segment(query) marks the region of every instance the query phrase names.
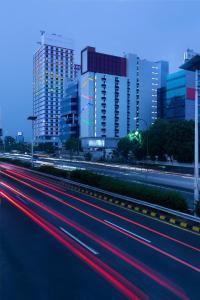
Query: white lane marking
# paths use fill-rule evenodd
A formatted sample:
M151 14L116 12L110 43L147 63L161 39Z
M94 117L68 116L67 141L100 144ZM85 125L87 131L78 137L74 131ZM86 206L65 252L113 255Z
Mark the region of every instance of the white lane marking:
M115 227L124 231L127 233L129 233L129 234L139 238L149 243L151 243L151 241L147 239L146 239L143 237L132 232L128 230L113 223L107 220L103 220L107 223L110 224Z
M83 242L77 238L69 232L63 228L61 226L60 229L61 230L77 242L91 252L96 255L100 254L95 250L87 245Z

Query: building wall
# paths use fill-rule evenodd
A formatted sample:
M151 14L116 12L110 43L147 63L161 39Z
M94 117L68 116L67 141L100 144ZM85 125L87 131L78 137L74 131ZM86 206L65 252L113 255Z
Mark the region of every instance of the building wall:
M160 117L166 119L170 121L181 120L190 120L194 119L195 89L195 73L189 71L181 70L176 72L172 73L167 76L167 82L165 91L160 94L159 101L159 107L162 114L160 112Z
M83 74L87 72L92 72L99 73L122 76L126 76L126 58L97 52L96 51L94 47L87 47L81 51L81 74Z
M168 73L169 67L168 62L163 61L153 62L147 60L141 59L135 54L127 54L127 76L129 77L131 86L131 110L130 108L131 116L131 129L138 130L144 130L152 124L154 123L157 118L157 89L166 86L166 77Z
M186 71L186 90L185 107L185 119L188 120L194 120L195 108L195 74L194 72ZM200 115L199 117L199 122L200 120Z
M68 139L73 138L78 138L79 136L79 100L78 85L78 81L74 80L75 81L69 81L66 85L65 93L63 99L61 100L61 104L60 115L61 113L60 122L60 139L63 145Z
M128 109L127 105L128 91L128 78L126 77L115 76L111 75L98 73L89 72L81 76L81 85L80 92L81 90L80 100L80 120L81 127L80 132L81 138L91 137L102 138L117 138L122 137L126 135L128 131L127 124L127 113Z
M136 130L138 122L135 118L138 117L139 101L139 57L135 54L128 54L126 55L127 63L127 76L129 80L129 91L127 91L129 94L128 104L129 106L128 116L129 120L128 133L133 130Z

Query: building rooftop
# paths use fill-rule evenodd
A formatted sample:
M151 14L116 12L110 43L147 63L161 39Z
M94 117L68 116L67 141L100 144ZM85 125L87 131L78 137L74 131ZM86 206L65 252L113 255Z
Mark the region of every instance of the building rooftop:
M185 70L194 71L197 69L200 70L200 55L197 55L193 56L190 60L186 61L182 66L181 64L180 68Z

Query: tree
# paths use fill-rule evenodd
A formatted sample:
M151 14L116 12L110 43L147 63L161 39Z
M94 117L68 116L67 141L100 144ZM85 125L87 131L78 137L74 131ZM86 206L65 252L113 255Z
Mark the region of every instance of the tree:
M129 154L136 155L137 152L140 146L138 139L135 138L131 139L127 136L120 139L117 145L117 151L121 156L127 160L129 155Z
M5 145L8 146L13 146L15 143L15 138L14 138L11 136L5 136L4 141Z
M40 143L36 146L34 146L34 151L39 151L49 153L54 153L56 149L56 148L52 142L48 142L46 143Z
M165 120L158 119L149 129L146 133L143 133L143 141L142 145L143 151L145 151L146 145L146 140L144 135L148 133L149 148L149 152L152 158L157 155L161 160L166 154L172 156L180 162L184 162L188 163L193 162L194 156L194 122L185 120L173 121L169 122Z
M174 156L178 161L183 162L189 163L193 162L194 158L194 123L193 121L189 121L183 120L185 121L178 121L169 123L168 128L166 146L167 153Z
M74 152L80 153L79 152L81 148L81 144L79 139L77 138L69 138L65 144L65 149L68 150L69 150L70 154L70 156L72 159Z
M200 202L199 200L196 204L195 209L195 211L198 217L199 216L200 218Z
M148 134L148 140L149 146L148 144L149 152L150 156L154 158L156 157L154 156L159 156L161 159L166 153L166 138L168 130L168 125L169 123L165 120L159 119L151 126L146 134ZM144 138L143 147L142 145L144 153L146 150L146 142ZM145 146L145 150L144 148Z

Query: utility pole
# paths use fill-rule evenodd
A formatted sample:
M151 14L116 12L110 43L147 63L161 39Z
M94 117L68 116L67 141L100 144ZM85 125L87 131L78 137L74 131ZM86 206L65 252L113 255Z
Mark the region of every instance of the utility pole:
M31 147L31 164L33 168L34 165L33 159L34 151L34 122L37 118L37 116L30 116L26 119L32 121L32 132Z
M195 88L196 92L195 93L195 143L194 156L195 160L194 177L194 209L195 209L197 201L199 201L199 182L198 184L199 178L199 144L198 125L198 86L198 73L199 73L198 69L196 69L195 74Z
M200 64L200 56L199 54L195 54L191 59L186 60L184 64L179 68L190 71L195 72L195 126L194 147L194 196L193 209L195 214L196 203L200 200L199 197L199 138L198 134L199 118L199 100L200 100L199 96L200 80L199 76Z
M136 117L133 119L141 121L145 124L146 128L146 156L148 160L149 154L149 139L148 128L148 124L146 120L138 117Z

